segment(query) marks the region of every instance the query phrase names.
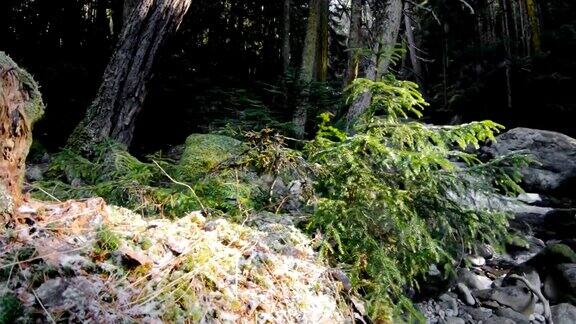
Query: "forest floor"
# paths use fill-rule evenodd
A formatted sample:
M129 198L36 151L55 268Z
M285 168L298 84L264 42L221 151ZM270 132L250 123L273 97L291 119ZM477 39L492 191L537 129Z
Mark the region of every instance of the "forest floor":
M221 219L209 221L198 211L176 220L145 218L126 209L107 205L101 198L51 203L31 201L19 208L24 222L0 237L1 290L0 322L7 323L21 317L51 322L88 322L111 323L140 321L149 322L176 322L185 320L211 322L298 322L302 321L322 323L344 322L350 315L347 304L342 297L343 283L333 279L332 270L317 261L311 240L294 227L288 219L265 213L252 216L241 225Z

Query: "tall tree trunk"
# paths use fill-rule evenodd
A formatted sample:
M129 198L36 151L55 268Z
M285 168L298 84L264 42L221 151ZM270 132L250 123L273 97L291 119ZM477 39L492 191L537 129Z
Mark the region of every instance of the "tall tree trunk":
M299 101L296 107L293 117L293 124L295 136L299 138L303 138L305 134L305 128L307 121L307 117L309 104L310 86L313 81L321 81L326 77L327 62L327 58L322 57L327 54L328 41L327 38L328 34L327 30L328 26L328 0L310 0L308 22L302 58L302 62L299 79L302 89Z
M0 185L0 221L3 215L12 215L21 202L22 194L22 184L25 171L25 162L32 140L32 125L43 115L44 107L38 86L29 74L20 68L4 53L0 51Z
M283 71L285 77L289 74L291 49L290 43L291 19L291 0L284 0L283 13L283 28L282 40L283 42L282 47L282 51Z
M377 80L387 73L391 62L392 54L398 38L402 16L402 0L387 0L382 9L380 1L372 3L375 14L373 27L374 31L366 34L377 35L368 41L367 47L372 49L372 55L366 55L363 60L364 77L371 80ZM353 127L357 120L367 109L371 103L372 97L369 92L365 92L354 99L345 116L346 129L349 133L353 131Z
M348 54L348 63L344 78L344 88L350 85L353 80L357 78L359 71L358 72L359 67L362 47L362 17L363 7L362 0L352 0L350 14L350 25L347 48Z
M417 47L412 26L412 22L410 14L411 10L411 5L409 1L404 4L404 13L405 31L410 59L412 67L412 70L421 89L423 88L423 74L421 65L417 55Z
M402 10L403 8L401 0L387 0L384 10L383 16L378 19L377 25L380 30L379 37L380 48L379 49L378 70L376 78L379 79L387 73L392 60L393 52L396 46L400 29L402 18Z
M94 145L108 138L112 139L128 146L132 140L136 117L140 112L147 92L146 86L152 74L152 67L160 46L169 34L179 26L192 1L190 0L138 0L132 11L126 15L124 25L115 51L105 71L102 84L95 99L87 111L86 115L68 140L68 147L88 155L92 153Z

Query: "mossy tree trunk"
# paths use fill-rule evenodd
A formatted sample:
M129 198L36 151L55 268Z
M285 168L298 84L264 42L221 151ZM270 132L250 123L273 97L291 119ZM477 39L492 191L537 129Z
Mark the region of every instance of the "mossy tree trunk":
M28 73L20 68L4 53L0 51L0 144L1 148L0 159L0 215L11 215L21 202L22 196L22 185L25 172L25 162L32 140L32 126L43 115L44 107L38 85Z
M392 60L393 51L396 45L400 29L402 18L402 0L387 0L386 2L374 1L371 4L374 17L374 22L371 30L364 33L367 36L362 43L365 48L365 53L362 58L358 75L371 80L375 80L380 78L387 73ZM352 131L354 125L360 116L364 113L371 103L372 98L370 93L366 92L354 99L349 108L345 117L346 128L348 132Z
M310 103L309 100L311 84L316 81L325 81L327 76L328 56L328 26L329 4L329 0L310 0L306 35L305 40L302 57L302 62L299 79L302 89L299 100L294 113L293 118L294 132L297 138L302 138L305 136L305 131Z
M88 109L86 114L69 139L68 148L78 151L86 155L90 155L95 145L108 138L128 146L132 141L136 118L141 110L147 91L146 85L151 76L153 64L162 43L171 32L178 28L191 4L191 0L141 0L137 2L127 0L123 28L115 51L104 73L103 80L95 100Z

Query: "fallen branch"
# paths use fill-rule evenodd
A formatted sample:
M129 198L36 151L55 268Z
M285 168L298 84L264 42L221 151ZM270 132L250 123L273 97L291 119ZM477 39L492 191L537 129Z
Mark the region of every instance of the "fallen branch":
M543 295L540 290L533 286L525 277L514 274L513 274L509 276L509 278L514 279L516 279L522 281L527 287L529 289L538 297L543 304L544 306L544 316L546 320L546 323L551 324L553 324L553 321L551 317L551 312L550 305L548 301Z

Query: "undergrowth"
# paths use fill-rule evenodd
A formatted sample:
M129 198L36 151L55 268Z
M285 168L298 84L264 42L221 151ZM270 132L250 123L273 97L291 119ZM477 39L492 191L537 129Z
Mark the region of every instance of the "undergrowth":
M169 161L158 154L148 157L148 162L139 161L115 143L104 143L97 151L96 158L88 160L70 151L64 151L55 156L45 181L37 183L38 195L52 195L61 199L101 196L110 203L126 207L146 215L182 216L193 210L203 210L241 220L250 214L263 210L278 212L286 201L283 197L274 197L273 189L278 182L298 181L304 187L300 194L308 204L299 213L310 212L305 225L309 233L320 233L319 255L334 266L345 269L355 291L366 297L369 315L377 321L390 321L396 316L419 316L404 292L409 288L418 289L419 280L433 264L443 265L448 274L463 255L472 252L478 241L498 246L507 238L508 215L482 204L473 203L478 197L489 200L497 195L518 193L519 167L528 162L524 156L508 156L489 161L482 161L469 151L495 136L504 127L490 121L477 122L456 126L433 126L414 121L409 117L419 117L426 104L415 83L389 78L380 82L358 79L349 89L351 99L367 90L372 93L373 103L356 126L354 135L349 135L331 125L329 113L323 114L316 138L306 143L303 150L289 149L286 138L269 129L245 132L243 143L217 135L192 135L187 142L187 150L181 161Z

